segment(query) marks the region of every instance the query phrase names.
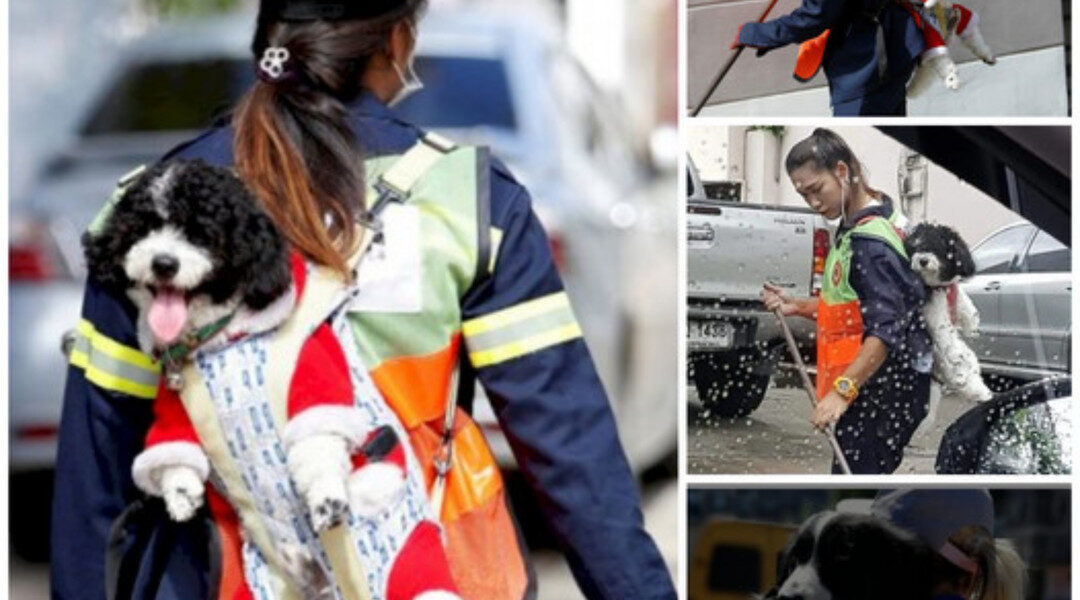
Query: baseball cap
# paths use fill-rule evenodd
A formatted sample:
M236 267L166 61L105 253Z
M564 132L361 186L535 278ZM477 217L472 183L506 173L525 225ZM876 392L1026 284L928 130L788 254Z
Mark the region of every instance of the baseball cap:
M969 572L973 572L978 568L974 561L948 540L951 535L962 528L973 525L982 527L992 536L994 529L994 511L992 497L986 489L903 489L899 490L883 490L878 493L871 508L872 514L885 519L897 526L917 535L941 555L955 565Z

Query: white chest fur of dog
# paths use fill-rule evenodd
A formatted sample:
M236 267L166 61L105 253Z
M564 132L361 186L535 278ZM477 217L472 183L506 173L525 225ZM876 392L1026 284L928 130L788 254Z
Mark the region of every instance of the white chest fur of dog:
M922 315L932 342L935 377L945 386L969 401L986 401L993 395L983 381L977 355L962 338L977 336L979 317L977 309L960 284L962 280L973 275L976 268L967 245L956 231L944 225L920 223L909 232L904 242L911 266L927 286L928 297L923 306ZM949 291L955 289L955 307L950 306Z
M961 336L973 337L977 332L979 315L976 308L962 287L957 286L956 303L956 324L952 320L947 287L930 288L930 296L923 308L923 317L932 340L934 364L934 375L947 387L967 400L979 402L991 399L992 393L983 382L977 356Z

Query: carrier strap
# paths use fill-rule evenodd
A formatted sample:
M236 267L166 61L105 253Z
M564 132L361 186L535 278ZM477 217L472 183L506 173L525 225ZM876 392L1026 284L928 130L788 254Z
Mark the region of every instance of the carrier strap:
M404 201L416 184L432 166L444 156L456 149L456 144L434 133L427 133L380 177L375 187L381 196L385 193L395 196L397 201Z

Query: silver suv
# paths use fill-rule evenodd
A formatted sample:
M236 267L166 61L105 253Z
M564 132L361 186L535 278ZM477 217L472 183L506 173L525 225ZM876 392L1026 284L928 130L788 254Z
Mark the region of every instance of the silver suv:
M986 238L972 250L977 274L962 285L980 312L979 336L971 342L986 374L1022 380L1031 380L1071 371L1071 249L1030 223L1022 222L1007 226Z

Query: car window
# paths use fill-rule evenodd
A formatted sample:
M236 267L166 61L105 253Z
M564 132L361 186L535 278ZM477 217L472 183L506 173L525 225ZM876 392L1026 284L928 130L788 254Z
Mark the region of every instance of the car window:
M426 128L467 128L483 126L513 130L517 128L517 120L512 100L510 84L504 60L489 58L420 55L416 57L415 68L418 76L424 84L424 89L403 101L395 110L404 120Z
M254 82L254 71L249 61L236 59L209 59L180 62L159 62L134 66L122 73L102 97L83 127L82 135L91 135L179 130L200 130L211 124L215 116L226 112ZM517 125L504 63L500 59L417 56L415 68L426 88L404 101L395 109L403 119L426 128L462 128L482 126L511 129Z
M1069 248L1043 231L1039 231L1035 237L1028 252L1024 269L1028 272L1044 273L1049 272L1071 272L1071 252Z
M1028 225L1022 225L1003 230L993 235L978 246L973 252L973 256L977 274L1006 273L1013 265L1017 256L1025 247L1035 227Z
M1003 416L991 426L985 449L980 458L978 472L988 474L1069 474L1070 470L1072 419L1072 398L1059 398L1015 410Z
M555 52L550 55L550 80L557 99L557 107L565 117L564 132L568 139L580 140L587 157L593 165L615 175L623 181L630 182L634 177L633 166L632 145L626 136L629 128L621 126L619 119L620 109L612 99L604 96L578 62L564 52Z
M179 130L200 130L210 125L215 116L228 110L250 86L254 79L253 69L249 61L235 59L207 59L203 60L159 62L135 65L121 73L103 95L84 124L81 133L85 136L108 134Z

